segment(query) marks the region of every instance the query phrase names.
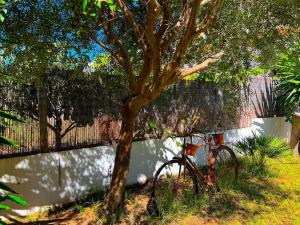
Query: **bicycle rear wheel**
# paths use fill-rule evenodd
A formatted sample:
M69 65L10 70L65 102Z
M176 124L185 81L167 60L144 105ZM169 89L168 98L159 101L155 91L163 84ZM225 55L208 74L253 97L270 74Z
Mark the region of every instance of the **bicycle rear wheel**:
M157 171L154 178L153 183L151 195L150 199L148 203L148 210L151 215L158 216L162 216L166 213L171 213L180 208L188 206L195 198L199 192L197 178L191 166L187 163L183 165L183 159L175 159L163 164Z
M216 149L216 156L215 173L216 183L218 188L220 188L232 185L237 181L238 175L238 162L235 154L232 149L227 146L223 145Z

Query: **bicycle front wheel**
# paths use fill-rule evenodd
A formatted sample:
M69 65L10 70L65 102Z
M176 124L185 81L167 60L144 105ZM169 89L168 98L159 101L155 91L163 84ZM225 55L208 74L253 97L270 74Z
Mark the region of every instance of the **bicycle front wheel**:
M238 177L238 162L235 154L232 149L227 146L223 145L216 149L216 157L215 172L217 187L220 188L224 187L229 186L235 183Z
M174 213L174 210L178 210L183 207L188 207L191 202L195 200L198 193L199 192L197 178L190 164L184 163L182 159L175 159L163 164L157 171L154 178L151 196L148 207L150 214L158 216L159 215L163 215L167 213ZM150 203L153 208L151 209L149 206Z

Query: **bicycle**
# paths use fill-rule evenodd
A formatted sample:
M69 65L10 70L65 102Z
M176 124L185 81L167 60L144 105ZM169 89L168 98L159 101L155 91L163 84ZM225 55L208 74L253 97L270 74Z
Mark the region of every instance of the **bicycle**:
M178 201L182 201L183 204L187 204L198 196L200 188L199 187L198 176L202 182L200 183L202 191L218 189L236 181L238 177L238 164L236 156L232 149L224 144L224 134L222 133L206 134L202 136L192 132L183 138L184 142L182 146L181 156L176 157L160 166L156 172L152 183L150 198L147 205L148 212L154 216L162 216L160 209L163 208L170 207L170 202ZM199 169L189 156L195 157L198 148L208 149L207 166ZM193 144L193 137L199 137L204 143ZM190 143L186 143L186 137L190 137Z

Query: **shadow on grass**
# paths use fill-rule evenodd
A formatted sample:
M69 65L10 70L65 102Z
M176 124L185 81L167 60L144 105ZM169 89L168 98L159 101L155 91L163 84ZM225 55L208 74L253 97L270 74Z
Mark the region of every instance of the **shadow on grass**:
M13 224L26 225L48 225L61 223L67 220L68 220L68 218L60 219L53 219L43 220L32 222L21 222L18 220L12 219L14 218L9 218L9 219Z
M246 164L240 169L238 181L234 185L224 187L218 192L201 194L196 201L191 201L185 205L177 205L170 207L166 207L163 218L155 218L148 215L145 205L149 198L149 187L133 189L127 191L127 195L124 206L119 215L117 220L113 221L117 224L124 222L127 224L167 224L173 221L178 221L192 215L202 219L208 222L212 219L216 221L223 222L232 218L238 214L240 219L247 219L250 215L254 216L254 215L266 212L270 209L274 208L279 205L280 202L288 198L291 192L282 188L270 179L276 176L276 171L269 171L267 170L258 177L253 175L245 170ZM168 203L173 205L173 200Z
M191 201L184 205L179 204L168 208L164 213L164 218L154 218L149 215L146 208L150 193L151 181L143 187L132 187L127 189L124 204L117 215L113 220L111 224L150 224L168 224L176 220L180 225L180 220L192 215L209 223L211 219L221 223L228 221L238 215L239 219L243 220L261 213L267 213L277 207L284 199L289 199L292 194L300 195L300 190L286 190L278 183L274 182L272 178L276 176L276 171L267 171L259 177L251 175L246 169L246 164L240 170L238 181L234 185L224 187L218 192L201 194L196 200ZM82 200L75 205L64 208L67 210L71 208L74 213L69 215L75 215L85 208L96 203L102 202L104 196L98 194L94 195ZM48 223L41 221L37 223L22 223L25 224L66 224L58 219L55 221L48 220ZM58 209L49 214L54 214L55 218L60 218L56 213L63 209Z
M242 171L236 184L231 187L224 188L219 192L215 193L209 197L208 204L206 208L205 213L201 212L198 216L203 216L216 217L219 221L225 220L229 218L234 215L238 214L245 218L251 214L255 214L262 213L265 206L272 207L276 207L280 201L289 197L290 193L284 190L277 185L275 185L268 180L267 177L262 176L258 178L251 175ZM246 207L242 202L247 202L253 204L253 208ZM270 177L269 176L266 172L266 176Z

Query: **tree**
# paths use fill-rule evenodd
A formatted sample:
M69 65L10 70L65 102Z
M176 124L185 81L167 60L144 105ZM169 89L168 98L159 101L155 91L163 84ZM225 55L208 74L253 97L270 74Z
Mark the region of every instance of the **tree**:
M43 153L48 151L47 134L47 115L48 111L46 87L46 71L54 67L66 68L69 67L84 67L88 57L84 52L89 45L81 41L79 43L77 32L69 29L70 19L70 12L63 9L61 1L36 0L30 1L18 1L8 0L6 4L7 13L2 25L0 33L1 75L5 75L19 79L22 83L34 82L38 91L38 116L40 135L40 149Z
M58 151L62 146L62 138L66 136L70 131L77 127L93 124L94 121L104 109L103 98L99 93L104 93L104 88L94 74L80 73L75 70L69 70L57 68L54 68L49 71L46 71L46 76L47 113L48 118L54 118L54 124L48 121L47 125L55 134L55 147ZM38 89L34 83L28 84L12 82L1 90L10 96L2 99L1 103L6 106L12 111L14 111L23 116L27 116L37 121L39 120L38 97ZM63 130L63 123L64 119L70 121L70 124Z
M165 88L182 79L194 73L199 73L222 58L230 63L231 71L243 67L249 67L252 60L258 55L262 60L268 53L268 60L272 59L274 45L284 47L284 38L279 35L279 31L282 27L288 29L288 34L295 32L299 24L299 1L271 1L209 0L205 1L199 0L170 1L154 0L129 1L121 0L93 1L83 0L81 4L69 2L74 12L74 28L79 29L84 37L91 40L101 48L101 52L109 52L114 59L113 63L123 69L123 74L127 81L127 97L123 100L122 113L122 123L120 135L120 141L117 147L114 169L109 193L106 198L105 207L107 215L116 211L122 200L125 186L127 181L135 119L139 110L159 96Z

